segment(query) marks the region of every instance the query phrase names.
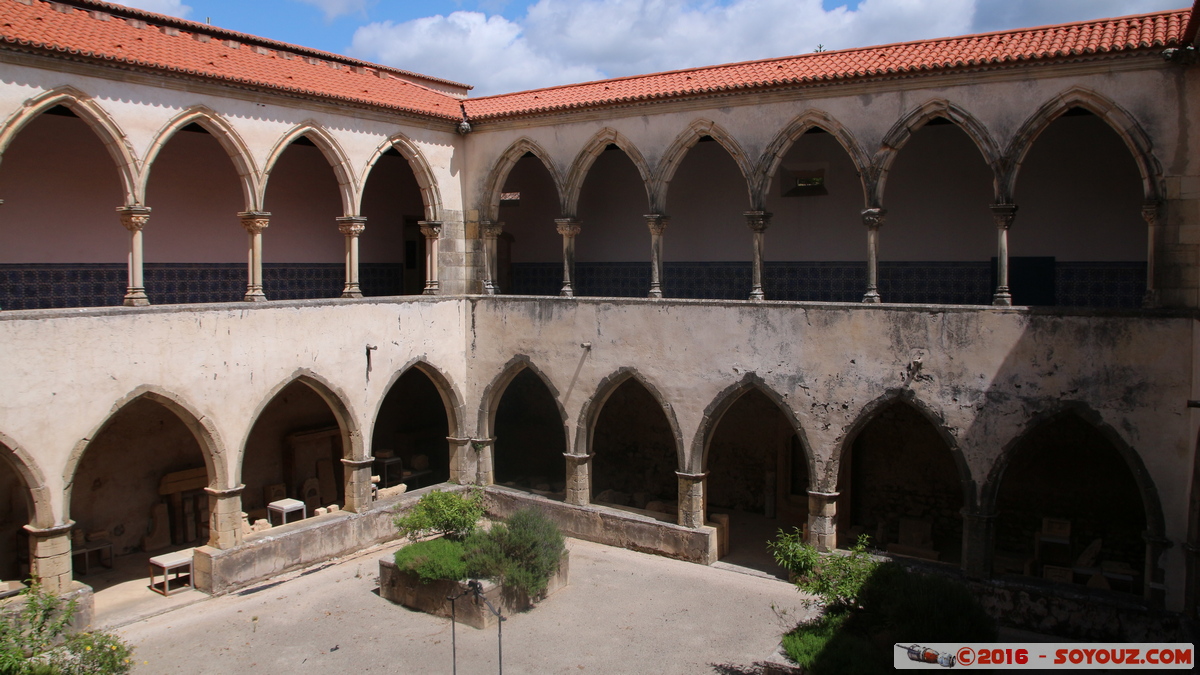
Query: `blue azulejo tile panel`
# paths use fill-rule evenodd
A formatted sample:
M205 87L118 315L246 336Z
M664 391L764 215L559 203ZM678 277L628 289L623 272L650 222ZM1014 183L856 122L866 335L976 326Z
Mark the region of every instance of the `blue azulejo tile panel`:
M1147 266L1144 261L1132 262L1057 262L1055 276L1058 305L1105 308L1136 308L1141 306L1145 295Z
M390 296L403 294L404 267L403 263L361 263L359 272L360 278L360 288L365 296Z
M576 296L609 297L646 297L650 286L651 270L650 263L577 263L574 289Z
M0 264L0 309L8 310L121 305L127 284L127 269L124 264L84 263L68 264Z
M768 300L837 302L855 302L861 300L866 284L866 264L857 262L765 262L763 277L764 294ZM749 290L748 286L745 293L748 298Z
M156 305L239 301L245 293L247 282L247 265L242 263L147 263L144 268L144 282L150 302Z
M751 290L752 267L750 262L665 262L664 267L663 289L665 297L711 299L747 299Z
M263 265L263 279L264 293L270 300L335 298L340 296L345 284L345 268L343 264L333 263L277 263Z
M990 262L880 262L878 274L880 294L884 302L931 304L991 304L994 291L992 284L992 266Z
M563 267L561 262L554 263L512 263L511 268L511 288L502 288L501 293L520 295L558 295L562 287L563 275Z

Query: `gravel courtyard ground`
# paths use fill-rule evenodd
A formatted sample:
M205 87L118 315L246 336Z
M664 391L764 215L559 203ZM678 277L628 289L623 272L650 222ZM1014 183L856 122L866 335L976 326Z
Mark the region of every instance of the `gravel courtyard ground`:
M515 615L503 624L504 671L510 673L750 673L752 664L773 654L786 625L793 625L804 611L801 595L785 581L688 563L571 539L570 584L528 613ZM230 595L207 599L116 629L135 646L136 674L181 673L450 673L452 668L451 621L411 611L377 596L378 559L398 548L391 545L265 583ZM458 626L457 635L458 673L497 673L497 631Z

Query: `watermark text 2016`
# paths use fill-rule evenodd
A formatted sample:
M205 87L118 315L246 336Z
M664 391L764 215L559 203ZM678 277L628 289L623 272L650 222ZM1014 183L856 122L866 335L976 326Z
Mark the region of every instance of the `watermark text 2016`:
M1080 643L1058 644L1049 643L991 644L931 643L920 645L896 644L894 651L894 664L897 669L963 668L984 669L1077 669L1103 667L1107 669L1191 669L1195 666L1193 645L1188 643L1142 643L1124 644L1108 643L1088 644Z

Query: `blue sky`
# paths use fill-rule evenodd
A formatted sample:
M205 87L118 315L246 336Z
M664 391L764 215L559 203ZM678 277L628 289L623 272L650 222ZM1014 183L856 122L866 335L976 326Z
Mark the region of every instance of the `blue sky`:
M295 43L472 84L476 96L610 77L810 52L818 46L837 49L1137 13L1190 5L1190 0L127 0L126 4L283 41Z

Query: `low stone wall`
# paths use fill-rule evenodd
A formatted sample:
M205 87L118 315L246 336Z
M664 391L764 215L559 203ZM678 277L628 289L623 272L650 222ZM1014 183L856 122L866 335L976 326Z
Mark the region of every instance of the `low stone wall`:
M467 582L449 581L422 582L416 574L399 570L391 554L380 559L380 597L413 609L438 616L449 617L453 614L448 598L458 596L453 605L453 613L455 620L479 629L487 628L496 624L497 618L484 604L465 594L467 590ZM482 596L504 615L527 611L536 603L523 592L504 589L491 581L482 581ZM538 603L569 584L569 550L564 550L556 573L549 579L545 593L539 598Z
M518 509L529 506L536 507L552 519L565 536L628 549L709 565L718 559L718 532L714 527L686 528L673 523L661 521L650 514L596 505L576 506L537 495L499 486L486 487L488 514L505 519Z
M94 616L94 593L93 588L75 580L69 590L60 596L64 605L69 602L75 602L76 606L71 623L71 630L79 632L91 629ZM19 594L0 599L0 616L8 617L20 613L26 605L24 596Z

